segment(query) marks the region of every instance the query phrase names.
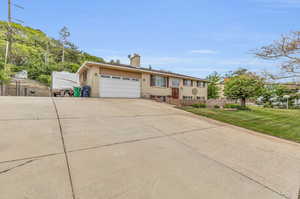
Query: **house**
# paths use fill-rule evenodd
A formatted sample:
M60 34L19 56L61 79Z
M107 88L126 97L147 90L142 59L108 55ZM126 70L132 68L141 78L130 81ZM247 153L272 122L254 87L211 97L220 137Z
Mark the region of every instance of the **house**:
M293 97L294 105L299 106L300 106L300 83L298 82L292 82L290 83L282 83L281 85L285 86L286 88L292 92L291 96Z
M281 85L285 86L286 88L295 93L300 93L300 83L294 82L296 83L291 82L293 83L282 83Z
M86 62L78 69L79 79L81 86L87 85L91 87L91 97L138 98L146 98L159 99L163 101L171 99L202 100L207 100L207 81L203 79L161 70L156 70L149 68L144 68L140 66L140 62L141 58L137 53L130 57L130 65L126 65L117 63L102 63Z

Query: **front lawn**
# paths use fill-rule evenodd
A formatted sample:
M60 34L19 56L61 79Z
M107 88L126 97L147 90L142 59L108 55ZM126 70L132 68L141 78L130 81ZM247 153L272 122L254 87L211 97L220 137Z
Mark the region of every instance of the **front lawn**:
M220 109L196 108L188 106L181 109L190 112L207 117L224 122L256 131L285 139L294 141L300 143L300 110L292 110L272 109L256 107L252 106L249 110L245 110L231 111Z

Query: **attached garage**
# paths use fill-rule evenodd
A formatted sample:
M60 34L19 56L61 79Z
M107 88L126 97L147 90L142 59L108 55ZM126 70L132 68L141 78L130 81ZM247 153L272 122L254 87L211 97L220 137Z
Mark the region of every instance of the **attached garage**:
M105 75L100 75L99 80L99 93L100 97L104 97L123 98L140 98L141 96L141 83L139 78L125 77L121 76Z

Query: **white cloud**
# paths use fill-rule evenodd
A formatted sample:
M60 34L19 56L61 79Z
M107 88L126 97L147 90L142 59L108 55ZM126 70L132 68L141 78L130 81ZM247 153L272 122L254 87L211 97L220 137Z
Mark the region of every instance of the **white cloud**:
M197 50L190 50L189 53L196 54L216 54L217 52L217 51L206 49L201 49Z

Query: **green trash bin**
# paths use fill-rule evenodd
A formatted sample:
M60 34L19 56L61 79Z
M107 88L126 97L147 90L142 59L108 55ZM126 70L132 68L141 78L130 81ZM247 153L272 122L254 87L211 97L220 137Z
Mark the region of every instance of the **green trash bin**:
M74 87L74 97L80 97L81 93L81 88L79 87Z

